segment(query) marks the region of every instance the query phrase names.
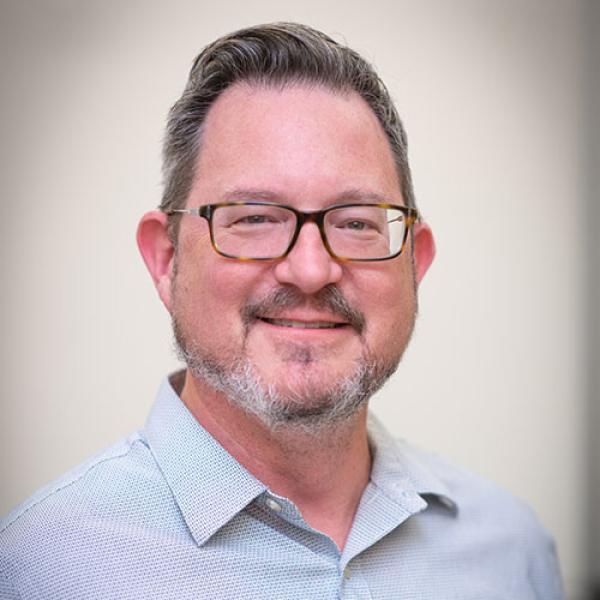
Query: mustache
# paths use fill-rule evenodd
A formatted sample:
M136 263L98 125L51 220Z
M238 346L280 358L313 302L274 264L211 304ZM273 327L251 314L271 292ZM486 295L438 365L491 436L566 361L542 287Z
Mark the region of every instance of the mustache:
M294 287L281 287L274 290L262 299L256 301L248 302L241 311L243 323L247 326L258 317L270 313L276 313L283 309L296 307L308 304L317 308L327 310L333 315L341 318L352 326L361 335L365 326L365 318L363 313L352 306L337 287L333 284L329 284L315 294L307 296Z

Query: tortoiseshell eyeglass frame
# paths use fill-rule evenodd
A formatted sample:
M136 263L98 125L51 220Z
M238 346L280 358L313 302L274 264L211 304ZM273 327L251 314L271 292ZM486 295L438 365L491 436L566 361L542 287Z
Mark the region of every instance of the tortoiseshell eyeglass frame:
M292 250L298 238L301 229L305 223L311 222L317 224L324 246L332 258L342 261L363 262L375 262L393 259L400 255L405 247L409 232L415 223L421 220L417 209L401 205L384 203L347 203L331 205L325 209L305 212L288 205L263 201L238 201L208 204L197 207L163 211L169 216L186 214L205 218L209 224L211 244L215 252L224 257L244 261L256 261L275 260L285 258ZM257 206L270 206L288 210L296 216L296 227L286 250L279 255L266 257L251 257L229 254L220 249L216 243L213 228L213 216L216 210L221 207L240 206L244 205ZM396 209L404 214L406 226L401 245L398 251L388 256L373 258L358 258L342 256L335 253L329 244L324 225L326 214L333 210L354 207L374 207L386 209Z

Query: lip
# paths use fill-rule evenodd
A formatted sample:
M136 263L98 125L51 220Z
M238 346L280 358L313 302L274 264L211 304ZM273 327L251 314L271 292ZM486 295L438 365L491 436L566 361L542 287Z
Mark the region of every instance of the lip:
M348 323L336 321L328 319L301 319L265 317L256 318L260 321L276 327L285 328L295 330L316 330L320 331L327 330L336 330L348 326Z

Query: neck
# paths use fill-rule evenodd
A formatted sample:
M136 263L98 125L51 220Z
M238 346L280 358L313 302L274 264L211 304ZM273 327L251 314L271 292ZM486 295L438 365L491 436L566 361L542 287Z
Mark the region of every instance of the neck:
M371 464L366 427L366 408L347 421L327 429L318 434L289 426L284 426L274 430L267 427L257 418L247 413L200 380L194 379L188 371L181 395L182 400L201 425L241 464L273 492L294 502L309 525L331 537L341 550L345 544L360 499L369 479Z

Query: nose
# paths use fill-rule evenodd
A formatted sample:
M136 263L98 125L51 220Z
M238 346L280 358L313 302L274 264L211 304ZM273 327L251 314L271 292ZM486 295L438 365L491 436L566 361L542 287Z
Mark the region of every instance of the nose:
M277 263L275 270L275 276L280 283L294 286L306 294L314 294L329 284L336 283L342 278L342 266L329 253L324 245L317 224L308 222L304 224L294 246L288 255Z

